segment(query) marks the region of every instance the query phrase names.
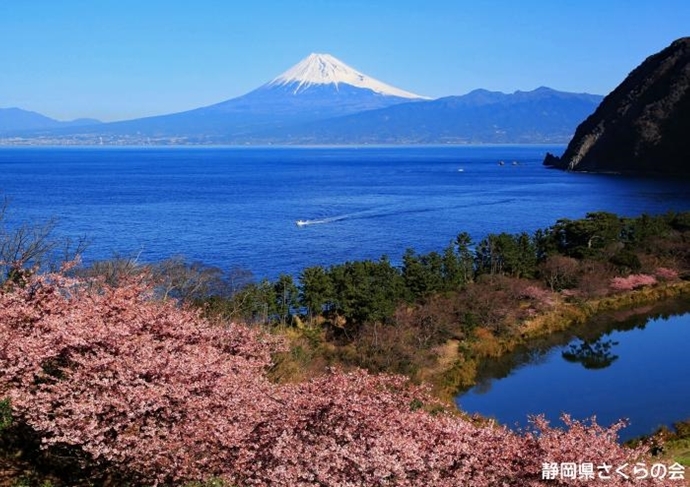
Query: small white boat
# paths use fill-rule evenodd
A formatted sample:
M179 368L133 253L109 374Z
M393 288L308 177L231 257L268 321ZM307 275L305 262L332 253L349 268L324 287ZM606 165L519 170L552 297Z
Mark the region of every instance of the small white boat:
M308 225L309 222L306 220L297 220L296 223L297 226L304 226Z

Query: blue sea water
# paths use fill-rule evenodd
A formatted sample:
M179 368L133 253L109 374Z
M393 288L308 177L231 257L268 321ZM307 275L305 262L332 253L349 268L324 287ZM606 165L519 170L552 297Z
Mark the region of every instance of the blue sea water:
M9 222L58 220L56 235L90 240L85 261L109 258L115 254L153 261L176 255L228 269L238 266L252 271L257 278L297 273L307 266L339 263L349 260L376 259L385 254L397 263L407 247L422 252L443 249L460 231L467 231L477 240L491 232L530 232L553 224L558 218L579 218L592 211L606 210L628 216L690 209L688 182L560 172L541 166L545 152L562 153L562 146L418 146L414 147L327 147L81 148L0 148L0 194L10 198ZM297 227L296 220L308 220L311 224Z

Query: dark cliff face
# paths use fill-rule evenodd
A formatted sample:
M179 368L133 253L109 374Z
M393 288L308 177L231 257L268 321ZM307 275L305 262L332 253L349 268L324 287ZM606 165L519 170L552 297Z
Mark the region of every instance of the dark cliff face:
M543 164L563 169L579 171L690 175L690 37L678 39L662 51L649 57L638 67L612 92L606 96L594 113L581 123L563 155L558 157L548 154Z

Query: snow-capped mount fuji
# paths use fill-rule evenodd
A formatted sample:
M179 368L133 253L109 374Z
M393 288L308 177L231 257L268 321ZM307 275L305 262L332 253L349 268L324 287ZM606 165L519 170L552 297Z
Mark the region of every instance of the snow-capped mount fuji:
M406 102L428 100L428 98L392 86L361 73L329 54L318 54L312 53L276 78L243 96L200 109L206 111L230 113L239 110L245 113L251 112L251 116L269 116L274 123L311 121L387 107Z
M390 107L401 103L420 102L428 98L394 87L363 74L328 54L311 54L279 76L247 94L212 105L174 114L104 124L92 129L86 128L80 132L84 139L100 137L106 140L116 140L124 138L127 142L136 138L163 143L244 143L248 141L265 140L278 131L289 137L290 127L370 110ZM77 132L62 130L58 136L72 135Z
M392 86L370 77L356 70L329 54L313 53L268 83L267 87L289 87L295 95L305 91L312 87L322 85L334 85L336 89L342 84L372 91L381 95L411 99L429 99L427 98Z

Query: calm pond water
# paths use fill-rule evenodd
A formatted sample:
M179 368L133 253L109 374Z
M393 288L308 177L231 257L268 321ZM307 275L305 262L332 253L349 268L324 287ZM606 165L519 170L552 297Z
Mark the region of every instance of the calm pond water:
M609 425L622 418L627 418L630 424L620 433L623 440L655 431L659 426L690 418L690 306L686 298L652 308L616 313L600 317L567 333L549 337L529 348L524 348L497 361L487 362L482 369L478 385L457 397L456 402L462 410L494 418L508 426L525 427L529 415L542 413L554 424L561 424L559 416L564 412L579 420L594 416L601 425Z

